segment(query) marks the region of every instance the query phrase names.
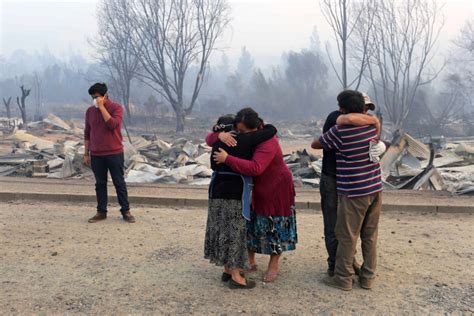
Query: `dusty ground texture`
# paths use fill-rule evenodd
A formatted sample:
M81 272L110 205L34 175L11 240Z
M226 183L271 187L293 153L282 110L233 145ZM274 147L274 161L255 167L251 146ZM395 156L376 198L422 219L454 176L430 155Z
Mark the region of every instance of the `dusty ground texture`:
M383 314L474 313L473 228L474 216L466 214L423 214L391 213L383 214L380 225L378 283L372 291L366 291L356 285L351 293L325 287L321 282L326 268L321 214L307 212L298 214L299 243L296 252L285 254L281 266L281 274L276 283L264 285L261 281L252 291L232 291L220 282L221 269L211 265L202 258L206 209L172 209L136 207L137 224L127 224L120 220L118 211L113 207L106 222L90 224L85 220L93 214L93 205L4 202L0 204L0 314L7 314L167 314L193 313L198 314L235 314L240 313L263 314L299 314L330 313ZM258 258L261 267L265 266L266 258L262 256ZM262 275L260 271L252 277L260 281Z

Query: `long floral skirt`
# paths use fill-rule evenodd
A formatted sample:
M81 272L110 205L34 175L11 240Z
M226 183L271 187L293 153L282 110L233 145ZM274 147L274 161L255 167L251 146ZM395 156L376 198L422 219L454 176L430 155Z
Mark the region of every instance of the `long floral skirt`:
M285 251L295 250L297 241L296 211L293 205L291 215L287 217L285 216L263 216L252 213L251 221L247 223L247 246L249 250L262 254L274 255L278 255Z
M204 257L217 266L227 265L228 268L233 269L239 268L244 269L248 267L247 239L246 228L246 221L242 214L242 204L240 200L214 199L209 200L208 216L206 230L204 250Z

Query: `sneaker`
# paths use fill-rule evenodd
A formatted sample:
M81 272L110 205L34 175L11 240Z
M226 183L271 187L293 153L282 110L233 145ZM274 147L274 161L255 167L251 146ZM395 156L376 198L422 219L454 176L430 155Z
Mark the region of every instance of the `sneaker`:
M97 212L93 217L88 220L89 223L94 223L99 221L104 220L107 218L107 214L105 213L101 213Z
M127 212L122 213L123 219L125 221L129 223L135 223L135 220L134 215L133 217L129 211Z
M328 286L346 291L351 291L352 289L352 284L348 285L344 284L334 277L330 277L328 276L322 279L323 283L327 285Z
M371 278L371 279L359 277L359 281L361 288L369 290L373 288L374 278Z

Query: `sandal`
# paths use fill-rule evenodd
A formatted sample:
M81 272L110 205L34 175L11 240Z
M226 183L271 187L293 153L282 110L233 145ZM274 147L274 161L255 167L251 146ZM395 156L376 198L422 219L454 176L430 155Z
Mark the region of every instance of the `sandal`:
M223 272L221 277L221 281L223 282L227 282L232 279L232 275L225 272ZM242 272L239 274L243 277L245 276L243 272Z
M275 281L276 280L278 276L278 272L275 272L269 271L265 273L263 280L263 282L267 283L271 283Z
M221 277L221 281L224 282L228 282L231 278L232 280L232 275L225 272L223 272Z
M232 279L230 279L229 284L229 288L232 289L251 289L255 287L256 285L256 281L246 280L246 284L242 284L238 283Z

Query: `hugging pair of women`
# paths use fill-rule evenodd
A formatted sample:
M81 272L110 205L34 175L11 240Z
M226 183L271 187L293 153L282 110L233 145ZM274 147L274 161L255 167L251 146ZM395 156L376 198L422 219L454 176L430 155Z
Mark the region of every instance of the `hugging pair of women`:
M249 289L255 287L255 281L248 279L248 275L259 270L255 257L256 253L270 255L269 262L263 277L263 282L272 282L278 277L280 257L284 251L294 250L297 242L297 235L295 205L295 192L292 175L283 159L282 150L276 137L277 129L273 126L265 123L252 108L244 108L235 115L226 115L219 118L211 133L206 138L206 143L212 147L211 166L214 172L209 189L209 205L205 239L204 256L212 263L224 267L221 281L228 282L230 289Z

